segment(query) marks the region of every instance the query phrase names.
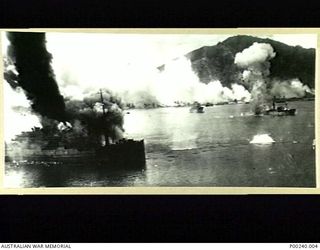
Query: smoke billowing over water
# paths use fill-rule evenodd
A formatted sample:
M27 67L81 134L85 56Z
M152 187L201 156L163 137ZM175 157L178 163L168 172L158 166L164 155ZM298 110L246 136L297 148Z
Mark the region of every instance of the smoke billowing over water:
M100 90L100 92L94 92L89 94L81 101L67 98L66 101L67 112L69 115L71 124L73 131L73 135L80 139L87 138L86 144L93 146L101 144L103 145L111 143L120 139L123 137L123 117L121 100L107 90ZM62 125L61 126L62 129L68 129Z
M270 60L276 56L276 54L273 49L271 45L263 43L254 43L253 45L239 53L236 54L235 59L235 63L240 67L245 69L243 72L243 78L244 82L248 87L251 92L253 111L258 114L263 110L265 104L269 102L269 96L267 92L268 86L270 83L270 79L268 78L270 74Z
M112 92L105 90L98 92L98 88L94 92L82 93L83 100L74 100L71 98L65 98L60 93L58 84L51 64L52 56L46 49L46 38L45 33L37 33L7 32L7 37L10 42L7 51L7 56L4 61L5 69L4 77L6 81L12 88L12 90L6 86L6 94L13 96L21 102L11 105L6 105L6 110L9 114L20 113L25 116L35 118L34 114L38 115L38 119L30 120L29 125L33 122L33 126L42 127L44 132L56 136L63 131L67 131L74 137L86 137L89 145L100 139L105 144L122 138L123 127L123 118L120 100L114 96ZM14 136L10 134L10 140ZM64 140L68 140L66 135ZM18 132L17 128L14 132Z
M270 79L270 67L272 59L276 57L276 53L271 45L266 43L259 43L255 42L253 45L236 54L234 63L243 69L242 76L244 84L249 90L251 94L251 100L252 110L257 114L261 113L270 103L273 96L277 97L292 98L299 98L304 97L306 93L314 93L308 86L303 84L299 79L284 80L274 79Z
M5 74L5 77L9 83L13 88L21 87L25 92L27 99L31 101L31 106L33 111L41 116L60 121L66 121L64 98L60 93L51 64L52 55L46 50L46 41L44 33L14 32L8 32L7 36L10 42L8 49L8 56L12 63L14 64L17 74L11 70Z
M182 57L166 64L165 69L158 73L158 77L156 80L154 95L158 98L159 102L165 105L173 105L178 102L189 103L195 102L216 104L222 102L230 101L236 99L246 101L250 99L250 94L243 86L233 83L231 89L223 86L219 80L212 81L207 84L201 83L198 77L192 69L190 60L184 57Z
M122 137L123 127L123 109L132 108L151 108L167 106L183 106L198 102L202 104L215 104L233 101L251 102L254 112L258 113L268 106L273 96L286 98L303 97L307 93L315 94L313 90L308 87L298 79L283 80L270 78L270 67L272 60L277 54L269 43L255 43L251 46L236 54L234 62L242 71L242 79L231 83L230 88L223 86L221 79L213 80L207 84L202 83L192 69L190 60L183 56L167 61L164 68L160 71L144 57L140 58L142 52L135 52L133 47L128 51L133 53L129 58L125 58L121 53L115 51L116 57L107 58L102 49L97 54L93 48L94 44L81 54L78 50L68 54L73 48L62 39L60 44L54 48L56 44L48 42L47 51L46 35L42 33L32 33L8 32L7 36L10 43L5 61L5 79L15 91L7 90L10 95L19 97L22 101L12 107L15 112L23 113L30 118L33 114L37 114L38 118L29 119L29 123L39 127L39 119L42 127L55 128L59 130L70 130L79 135L95 138L107 134L111 142ZM104 120L105 126L99 128L103 113L102 105L104 105L106 115ZM98 90L103 88L103 102ZM60 46L65 49L59 51ZM73 44L78 41L72 40Z
M315 94L313 90L311 90L308 86L303 84L299 79L293 79L291 80L282 81L278 80L274 80L272 83L272 86L270 91L271 95L281 97L289 98L293 98L297 97L298 98L304 97L306 93L310 93L314 95Z
M97 84L97 86L105 88L112 89L113 93L120 98L124 106L139 108L152 108L162 106L177 106L191 104L194 102L214 104L236 100L249 101L251 97L250 93L241 84L233 83L231 88L224 87L219 80L213 81L207 84L201 83L198 77L192 69L190 60L183 56L183 57L170 61L166 65L165 70L161 71L154 67L148 68L144 71L129 69L112 83L112 79L109 79L107 74L103 83ZM80 100L89 93L93 91L92 87L80 79L77 80L69 71L61 75L62 81L67 83L61 85L61 92L67 97ZM74 79L68 85L66 79Z

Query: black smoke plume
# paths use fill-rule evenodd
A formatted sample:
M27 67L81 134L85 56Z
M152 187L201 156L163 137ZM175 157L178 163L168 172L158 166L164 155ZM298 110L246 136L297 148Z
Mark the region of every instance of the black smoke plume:
M110 91L105 89L89 94L81 101L63 97L60 93L58 85L51 65L52 55L46 50L46 40L45 33L36 33L8 32L7 36L10 42L7 53L7 57L4 58L4 65L5 69L4 76L6 80L13 89L22 88L28 100L30 100L32 111L40 116L42 128L39 130L34 129L32 133L39 132L37 137L41 138L45 142L45 148L56 148L60 146L79 148L91 148L100 145L106 145L115 142L123 137L123 122L122 105L121 100ZM28 143L29 144L42 144L38 142Z
M59 121L66 121L65 105L63 97L60 93L51 64L52 56L46 49L46 42L45 33L15 32L7 32L7 36L10 42L8 49L8 54L9 60L14 64L17 74L15 75L12 70L5 72L5 78L13 88L21 87L24 91L27 97L31 102L31 106L34 112L38 114L42 117L45 117Z
M72 125L72 137L81 139L79 143L86 141L86 144L92 147L99 145L106 145L115 142L123 137L123 115L122 111L123 105L120 98L116 96L109 90L104 89L99 92L94 92L90 94L81 101L77 100L66 99L66 108L69 119ZM72 138L69 142L76 142Z

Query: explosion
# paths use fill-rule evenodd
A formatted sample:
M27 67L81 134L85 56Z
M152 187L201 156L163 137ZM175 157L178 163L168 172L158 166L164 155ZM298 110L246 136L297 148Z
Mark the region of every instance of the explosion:
M298 79L285 80L275 79L270 79L270 69L271 61L276 55L271 45L264 43L254 43L253 45L236 54L234 63L243 70L242 77L244 84L249 90L251 94L251 101L252 109L255 114L259 114L265 110L273 97L280 98L303 98L307 92L314 95L314 91L310 89L307 85L305 85Z
M251 102L253 110L256 114L260 114L263 110L265 108L265 104L270 101L270 97L268 93L268 89L270 84L269 74L270 76L270 60L276 56L276 54L270 44L262 43L254 43L253 45L236 54L235 59L235 64L241 68L245 69L242 74L244 82L250 90L251 94Z
M69 99L66 100L66 106L68 115L73 128L74 136L88 139L87 143L97 147L97 142L103 145L107 145L123 138L123 121L122 104L120 98L115 97L110 91L106 90L99 92L95 92L90 94L81 101Z

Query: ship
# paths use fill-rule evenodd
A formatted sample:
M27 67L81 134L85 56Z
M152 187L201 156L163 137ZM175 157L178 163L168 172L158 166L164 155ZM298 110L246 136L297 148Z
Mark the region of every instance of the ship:
M197 113L204 113L204 106L201 106L201 104L197 102L194 102L189 111L192 113L196 112Z
M50 149L46 148L37 149L33 148L24 148L22 152L18 152L13 148L15 144L13 141L12 146L6 146L6 150L5 161L13 163L17 165L33 165L37 164L54 165L68 164L85 165L91 164L98 165L108 168L135 169L140 169L145 167L145 153L144 140L122 139L119 142L105 146L97 147L93 149L81 150L74 148L69 148L62 146Z
M288 108L288 104L285 100L285 103L282 99L280 102L280 103L284 103L284 106L277 106L276 103L278 103L275 97L273 99L272 108L264 110L262 113L264 115L282 116L294 116L296 113L296 109Z
M122 138L113 142L106 134L97 139L93 145L86 144L86 138L82 138L78 139L77 143L70 144L65 142L64 138L72 135L72 130L66 130L54 133L49 136L45 136L43 129L36 127L31 131L23 132L12 140L11 143L5 144L5 161L13 163L8 165L12 166L27 165L65 165L69 164L78 165L85 165L100 166L106 169L114 168L121 169L144 169L146 162L144 140L137 140ZM105 111L103 107L103 115L105 115Z
M51 165L61 165L65 164L82 165L98 165L106 168L135 169L144 169L146 159L145 154L144 140L122 139L116 143L91 149L81 150L74 148L68 148L64 146L60 146L53 148L33 148L32 146L29 148L25 148L19 153L14 147L17 141L12 142L11 146L6 146L5 161L13 163L17 166L22 164L25 165L34 165L38 164Z

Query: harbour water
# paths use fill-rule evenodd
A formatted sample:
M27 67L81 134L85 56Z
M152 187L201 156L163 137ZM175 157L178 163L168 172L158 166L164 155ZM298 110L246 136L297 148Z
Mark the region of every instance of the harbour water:
M251 187L315 187L315 151L312 146L315 136L314 101L296 101L289 103L290 107L297 109L297 114L293 116L254 116L250 111L250 104L219 105L205 108L204 113L190 113L188 107L174 107L143 110L129 110L125 115L125 136L135 139L144 139L146 148L146 169L136 171L108 170L100 166L57 165L35 164L21 164L17 167L6 166L4 183L6 187L48 187L133 186L173 186ZM264 135L272 139L274 143L250 143L256 135Z

